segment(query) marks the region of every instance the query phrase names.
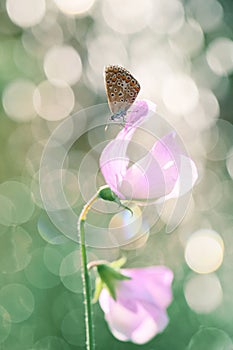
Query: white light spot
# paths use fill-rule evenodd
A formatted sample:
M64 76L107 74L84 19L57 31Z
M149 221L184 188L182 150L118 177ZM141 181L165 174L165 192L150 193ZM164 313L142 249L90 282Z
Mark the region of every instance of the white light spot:
M232 73L233 71L233 41L227 38L222 37L216 39L212 41L207 49L206 56L207 61L210 67L217 75L221 76L225 76Z
M98 84L95 86L99 88L100 84L103 84L103 67L111 62L117 62L124 66L124 63L127 62L127 54L126 49L121 40L117 37L114 38L114 46L112 40L112 36L104 34L97 37L99 38L91 38L87 44L88 50L88 58L91 68L90 74L87 70L89 80L94 84ZM99 79L96 79L96 75L99 76Z
M218 1L214 0L190 0L187 5L187 12L199 22L202 28L206 33L215 29L221 24L223 17L223 9L221 5Z
M19 79L20 80L15 80L11 83L4 89L3 96L2 101L3 99L3 106L6 113L10 118L16 121L22 122L31 120L36 116L36 112L33 103L33 95L36 87L31 81L27 80Z
M147 25L152 12L152 5L150 0L144 0L143 2L140 0L119 0L115 2L111 0L105 0L103 3L103 14L104 18L108 25L116 31L122 33L131 33L140 31ZM134 19L132 22L132 18Z
M175 75L170 75L169 77L165 78L162 89L162 94L164 103L168 110L175 114L185 114L192 111L198 103L198 90L196 85L192 79L188 75L182 74L177 74Z
M164 33L169 34L174 32L178 30L182 26L184 19L184 11L183 6L181 2L176 0L153 0L153 10L151 18L151 28L157 33Z
M212 230L206 229L202 229L193 233L188 240L185 250L185 259L188 265L193 271L204 274L212 272L218 269L221 265L223 260L224 248L224 244L222 239L220 235L216 232Z
M82 71L82 65L80 57L77 51L73 47L69 46L57 46L51 48L47 53L44 60L44 67L45 73L47 77L50 81L55 79L64 81L68 84L72 85L76 83L80 78Z
M190 308L194 311L198 313L209 313L213 311L221 304L223 295L222 288L218 278L215 274L210 274L208 275L196 275L189 279L186 283L184 287L184 292L186 300Z
M172 165L173 167L174 161L170 161L164 165L163 169L166 170L170 168Z
M53 170L52 172L48 173L44 180L44 184L46 184L47 188L47 192L49 195L47 199L49 198L50 202L46 201L46 205L49 210L60 210L69 208L76 204L79 196L79 191L78 182L76 176L71 172L65 169L59 169L57 170ZM61 191L56 191L59 186L63 187Z
M94 0L81 0L77 1L71 0L54 0L54 1L59 9L66 14L71 15L81 14L86 12L91 8L94 3Z
M32 0L34 1L28 0L7 0L6 6L8 14L11 20L16 24L22 27L28 27L33 26L37 24L41 21L44 16L46 8L45 1L46 0Z
M149 229L146 225L142 220L142 213L140 207L135 205L129 206L133 213L133 216L128 210L124 210L119 213L115 214L110 221L109 225L109 229L111 229L114 234L115 239L122 244L122 248L126 250L131 250L138 249L145 245L148 239L149 233Z
M192 56L195 55L202 49L204 41L204 37L203 32L201 27L197 22L192 19L189 19L188 21L184 23L180 29L172 35L170 36L170 40L171 46L178 50L184 55L188 55Z
M195 109L190 113L186 114L184 116L187 123L193 128L197 130L203 130L208 129L215 124L218 117L219 117L220 109L218 101L216 97L211 90L203 88L199 88L199 102Z
M63 119L69 115L72 110L74 106L74 95L73 91L70 86L60 81L59 85L52 83L48 81L44 81L36 88L33 99L35 108L38 114L43 118L50 121L55 121Z

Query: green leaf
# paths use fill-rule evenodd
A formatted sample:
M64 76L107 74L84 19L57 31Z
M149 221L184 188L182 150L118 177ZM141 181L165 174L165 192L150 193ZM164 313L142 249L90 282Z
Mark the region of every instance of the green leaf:
M100 277L100 278L105 285L113 299L116 300L116 290L117 282L121 280L130 280L131 278L122 274L122 273L118 271L112 267L108 265L104 264L101 264L97 266L97 270Z
M93 304L97 302L99 298L101 292L104 286L103 282L102 282L101 278L97 277L95 283L95 291L92 301Z
M110 263L109 265L114 268L120 268L125 264L127 260L125 256L123 256L123 257L117 260Z

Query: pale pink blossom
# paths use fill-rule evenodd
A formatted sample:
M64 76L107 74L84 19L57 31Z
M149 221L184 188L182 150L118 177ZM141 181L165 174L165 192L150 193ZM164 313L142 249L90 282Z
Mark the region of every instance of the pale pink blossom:
M133 163L128 155L128 149L137 128L143 128L143 124L151 115L155 110L155 106L151 102L139 101L134 104L131 111L127 116L127 122L124 127L113 140L109 142L102 152L100 159L100 168L106 182L113 191L122 199L131 199L141 201L149 200L154 202L164 200L171 198L177 198L188 192L192 188L196 181L198 176L195 164L180 145L176 132L172 131L159 138L145 155L140 159ZM150 122L156 122L156 119ZM156 114L152 117L156 118Z
M173 278L173 274L171 270L164 266L153 266L151 267L141 268L121 269L120 271L123 275L132 278L129 280L116 281L115 289L116 293L116 301L111 297L107 289L102 289L99 299L99 303L105 314L105 318L113 335L120 341L130 341L137 344L143 344L151 340L157 334L163 331L166 327L169 321L166 309L172 301L172 293L171 286Z

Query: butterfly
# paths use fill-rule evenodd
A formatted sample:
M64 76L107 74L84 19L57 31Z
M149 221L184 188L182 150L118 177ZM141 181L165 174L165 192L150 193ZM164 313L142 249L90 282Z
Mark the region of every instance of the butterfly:
M117 65L110 65L105 67L105 82L106 92L110 109L112 113L111 120L119 119L123 119L125 122L125 117L129 108L134 102L140 90L140 86L137 80L133 77L129 71L122 67Z

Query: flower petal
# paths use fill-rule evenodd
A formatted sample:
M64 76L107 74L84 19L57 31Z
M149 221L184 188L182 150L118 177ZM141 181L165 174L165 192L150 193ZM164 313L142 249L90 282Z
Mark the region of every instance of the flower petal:
M185 156L181 156L180 159L180 164L179 175L176 182L172 192L158 200L157 203L160 203L166 200L173 198L178 198L182 196L191 190L196 182L198 178L198 174L196 166L192 159Z
M106 182L115 193L122 199L122 194L118 190L119 183L121 182L126 173L129 161L128 157L126 155L126 150L128 146L128 141L124 141L115 139L109 143L105 148L102 153L100 159L100 165L101 171L104 177Z
M127 299L122 302L115 301L109 296L109 302L110 308L108 313L105 313L105 318L112 332L116 331L117 332L125 336L125 339L129 339L131 338L131 334L134 329L138 327L141 322L141 318L142 316L139 312L138 308L136 306L136 300L135 302L135 306L134 311L133 311L127 307ZM101 293L100 298L100 302L101 308L103 304L102 295L104 291L104 289Z
M133 302L135 305L132 312L132 309L128 307L129 300L124 300L124 303L115 301L109 296L110 300L110 309L108 313L105 313L105 318L108 323L110 329L114 336L121 341L125 341L129 340L137 344L143 344L147 342L153 338L156 334L164 330L168 323L168 319L166 311L158 308L152 304L141 300L136 299Z
M128 135L128 130L134 128L138 127L144 120L148 113L149 109L149 107L148 102L147 102L144 100L138 100L140 101L136 101L131 108L131 112L128 112L127 117L125 128L123 129ZM152 108L152 105L149 106L155 111L155 104Z
M160 309L165 308L171 303L172 297L171 286L173 278L173 274L171 270L164 266L157 266L155 267L141 268L123 269L121 270L124 275L131 277L131 280L122 282L119 287L119 297L123 294L125 298L129 298L132 293L137 296L137 298L153 303ZM143 288L140 286L143 285Z
M108 323L110 329L114 336L121 341L125 341L129 340L137 344L143 344L149 341L158 333L164 330L168 323L168 318L166 308L171 301L171 285L173 278L173 274L171 270L164 266L154 266L146 268L121 269L121 273L132 278L130 280L118 281L116 288L116 301L110 296L106 289L102 290L99 300L101 307L105 313L105 318Z
M132 333L131 337L131 341L137 344L143 344L151 340L154 336L163 331L166 327L169 321L166 311L162 310L156 309L153 305L145 303L141 303L140 306L141 308L143 305L143 312L145 316L143 320L140 324Z
M101 171L104 177L106 182L117 195L121 198L126 198L120 191L119 193L118 187L124 177L126 173L129 162L127 155L127 151L128 145L135 131L137 126L141 123L146 116L148 112L148 104L144 101L137 101L133 106L132 111L128 113L127 120L128 121L125 126L125 128L120 131L115 139L108 143L102 152L100 159L100 165Z
M120 193L124 193L125 197L144 200L149 199L155 199L170 193L177 181L179 172L180 156L181 151L175 139L176 133L172 132L160 139L144 157L127 169L119 188Z

